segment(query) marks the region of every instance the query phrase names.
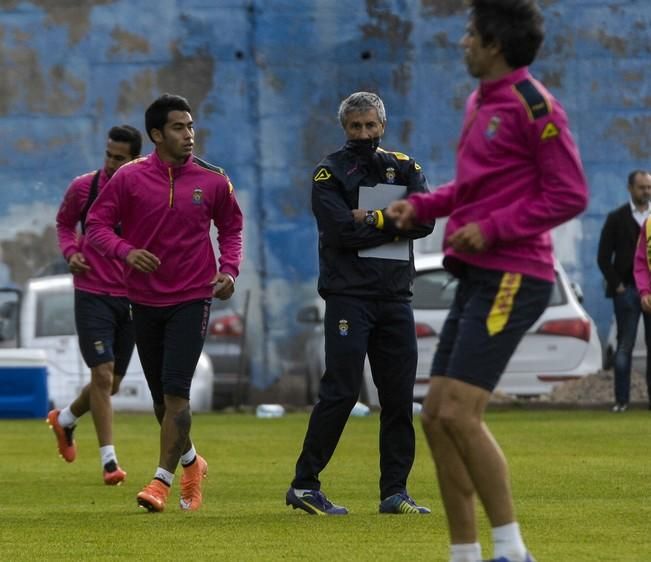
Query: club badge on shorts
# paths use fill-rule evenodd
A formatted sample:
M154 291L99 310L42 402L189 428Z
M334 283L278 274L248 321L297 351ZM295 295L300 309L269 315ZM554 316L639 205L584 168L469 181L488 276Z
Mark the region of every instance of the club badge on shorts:
M339 333L342 336L347 336L349 332L349 325L347 320L345 319L340 319L338 323L338 327Z
M105 349L103 341L99 340L98 340L94 342L94 346L97 354L99 355L103 355L105 353Z

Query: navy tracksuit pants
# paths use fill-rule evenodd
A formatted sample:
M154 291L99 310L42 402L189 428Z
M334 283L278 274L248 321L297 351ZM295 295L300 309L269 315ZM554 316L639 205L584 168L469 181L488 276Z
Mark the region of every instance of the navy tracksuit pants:
M404 302L369 300L354 297L333 295L327 298L325 317L325 347L326 369L319 387L319 399L312 412L302 450L296 465L296 474L291 486L300 489L320 489L319 475L332 457L351 411L358 399L362 383L365 358L367 354L380 402L380 500L407 489L407 479L413 463L415 450L415 437L412 418L413 391L417 364L417 348L413 313L409 303Z

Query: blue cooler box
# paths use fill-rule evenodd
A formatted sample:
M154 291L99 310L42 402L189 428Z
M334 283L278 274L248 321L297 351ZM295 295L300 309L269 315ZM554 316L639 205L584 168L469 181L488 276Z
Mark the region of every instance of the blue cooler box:
M37 349L0 349L0 418L46 418L48 411L47 370L47 361L45 351Z

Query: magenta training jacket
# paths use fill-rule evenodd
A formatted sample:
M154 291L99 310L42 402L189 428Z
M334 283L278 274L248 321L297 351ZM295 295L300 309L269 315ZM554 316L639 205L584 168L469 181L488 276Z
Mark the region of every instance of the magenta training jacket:
M92 182L96 172L94 171L74 178L66 192L56 218L56 224L59 247L66 260L76 253L81 252L91 269L84 273L72 275L75 288L90 293L124 297L127 293L124 281L124 263L118 259L107 259L100 254L77 229L81 214L87 202ZM98 191L110 180L103 169L99 175Z
M587 207L588 191L578 151L571 134L565 112L557 100L522 67L496 81L484 82L468 98L463 127L457 150L456 179L427 194L416 194L409 197L419 221L449 216L445 232L445 239L459 228L471 222L477 223L488 245L485 251L478 253L457 253L444 242L445 261L449 264L451 258L483 268L520 273L550 281L554 280L553 251L550 230L582 212Z
M237 277L242 256L242 231L243 219L230 180L222 169L207 163L195 156L190 156L184 164L176 166L163 162L155 152L133 161L121 167L103 189L89 211L86 226L89 240L103 255L124 260L132 249L145 249L157 256L162 263L154 273L142 273L126 265L125 276L128 296L133 302L150 306L165 306L211 297L213 280L217 272L217 266L210 238L211 220L216 224L219 253L219 271ZM122 232L120 237L114 232L113 225L120 223Z

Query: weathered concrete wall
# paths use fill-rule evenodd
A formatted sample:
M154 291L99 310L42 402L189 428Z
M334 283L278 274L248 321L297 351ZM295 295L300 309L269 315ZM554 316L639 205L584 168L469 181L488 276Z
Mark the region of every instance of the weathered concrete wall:
M463 101L474 85L465 70L457 44L466 23L462 0L37 0L0 0L0 246L13 280L20 283L57 253L52 230L56 208L70 179L101 164L105 132L115 123L126 122L142 127L143 108L165 90L186 95L194 107L198 154L226 168L233 180L246 215L246 258L239 287L252 289L253 373L257 386L266 386L283 372L297 329L295 309L314 298L317 265L316 234L309 204L310 171L323 154L336 148L343 140L335 115L340 98L358 89L375 90L385 99L390 121L383 145L410 153L420 161L433 185L451 178ZM633 167L651 167L651 92L648 63L650 53L651 3L644 0L542 0L548 26L544 51L533 70L565 104L581 149L592 192L589 210L557 236L557 253L572 277L583 284L587 307L604 332L611 314L610 303L604 300L594 255L605 212L626 200L625 177Z

